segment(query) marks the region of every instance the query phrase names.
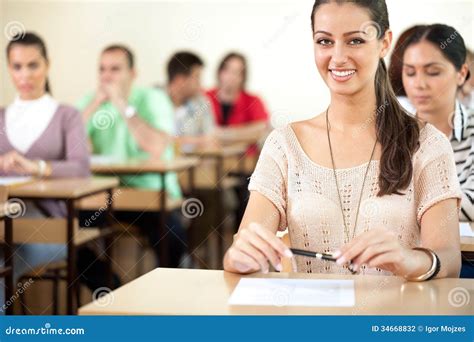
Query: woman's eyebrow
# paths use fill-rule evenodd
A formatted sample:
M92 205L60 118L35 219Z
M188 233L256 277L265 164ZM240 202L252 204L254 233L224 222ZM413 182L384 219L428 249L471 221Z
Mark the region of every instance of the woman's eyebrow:
M348 36L353 34L360 33L366 34L366 32L358 30L354 31L352 31L344 33L343 32L343 36ZM321 30L319 30L314 33L315 35L319 33L322 34L329 35L327 36L331 36L333 35L329 32Z

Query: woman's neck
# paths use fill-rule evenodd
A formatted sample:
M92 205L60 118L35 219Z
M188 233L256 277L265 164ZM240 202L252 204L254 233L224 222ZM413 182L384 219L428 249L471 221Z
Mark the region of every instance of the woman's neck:
M349 97L349 96L334 94L331 95L331 101L328 114L332 126L342 132L351 131L355 129L360 129L362 126L366 128L375 127L375 115L377 107L376 100L374 91L370 94L364 93L357 94Z
M47 92L41 92L36 94L26 95L18 94L18 99L22 101L32 101L37 100L43 97L46 93Z
M233 103L236 101L237 97L240 92L240 89L236 88L231 88L221 87L218 91L218 95L221 102L229 103Z
M454 100L435 110L430 112L417 111L417 117L423 121L425 121L435 126L439 130L444 133L448 137L450 137L452 133L452 127L454 118L453 116L456 108L456 100Z

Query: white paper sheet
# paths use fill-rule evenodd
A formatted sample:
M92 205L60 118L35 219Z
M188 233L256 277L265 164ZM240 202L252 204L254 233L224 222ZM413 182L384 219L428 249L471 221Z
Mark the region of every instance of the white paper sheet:
M33 178L29 176L13 176L11 177L0 177L0 185L6 185L4 186L19 184L25 183L31 180Z
M471 228L470 223L466 222L460 222L460 235L464 237L474 237L474 232Z
M229 299L229 305L247 305L270 306L299 306L322 307L347 307L355 305L355 301L354 284L353 280L312 279L278 279L256 278L243 278L239 282Z
M123 162L124 161L120 159L115 156L105 155L91 155L90 160L91 164L100 165L106 165Z

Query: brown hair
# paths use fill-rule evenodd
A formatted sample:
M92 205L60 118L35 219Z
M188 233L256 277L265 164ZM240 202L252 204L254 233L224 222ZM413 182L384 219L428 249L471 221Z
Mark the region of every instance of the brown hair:
M49 62L46 46L44 42L39 36L32 32L19 32L12 37L8 44L6 48L6 52L7 60L9 59L9 54L12 48L16 45L31 46L35 46L39 51L41 56L45 59L48 64ZM48 78L46 78L45 88L45 92L52 94L51 89Z
M225 68L228 61L235 58L238 59L242 62L243 67L242 74L243 76L242 89L245 89L245 85L247 80L247 62L245 56L239 53L235 52L230 52L223 58L218 67L217 72L217 74L218 78L220 74L224 68Z
M380 172L378 180L379 188L378 196L397 194L403 194L399 191L406 189L410 184L413 173L412 157L418 147L420 130L417 120L408 114L400 105L390 83L386 66L384 60L380 58L375 77L375 92L377 105L375 125L377 138L382 148L382 153L380 163ZM314 32L314 17L317 10L321 5L333 2L340 4L347 3L353 3L368 10L372 23L378 31L377 39L381 39L389 28L389 21L387 7L384 0L354 0L350 1L330 0L316 0L311 14L311 25Z
M131 50L127 46L119 44L114 44L108 46L102 50L102 54L106 53L107 52L120 51L124 53L126 57L129 68L133 70L135 62L134 60L134 56Z

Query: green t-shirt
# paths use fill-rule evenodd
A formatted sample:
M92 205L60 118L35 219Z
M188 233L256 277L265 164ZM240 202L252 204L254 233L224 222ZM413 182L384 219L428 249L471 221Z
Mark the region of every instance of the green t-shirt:
M141 149L129 130L125 120L114 106L110 102L106 102L93 114L87 123L86 128L93 146L93 154L109 156L119 159L140 158L147 159L150 155ZM150 88L137 88L133 87L128 102L132 106L137 109L137 115L152 127L163 131L172 134L174 126L173 105L170 99L162 90ZM141 174L139 175L128 175L120 176L121 185L138 188L161 190L161 177L157 174ZM165 180L167 192L171 197L176 199L182 196L181 191L176 173L166 173ZM94 92L86 96L77 103L78 110L84 110L94 98ZM161 159L170 160L174 158L174 151L172 146L168 146L162 155Z

